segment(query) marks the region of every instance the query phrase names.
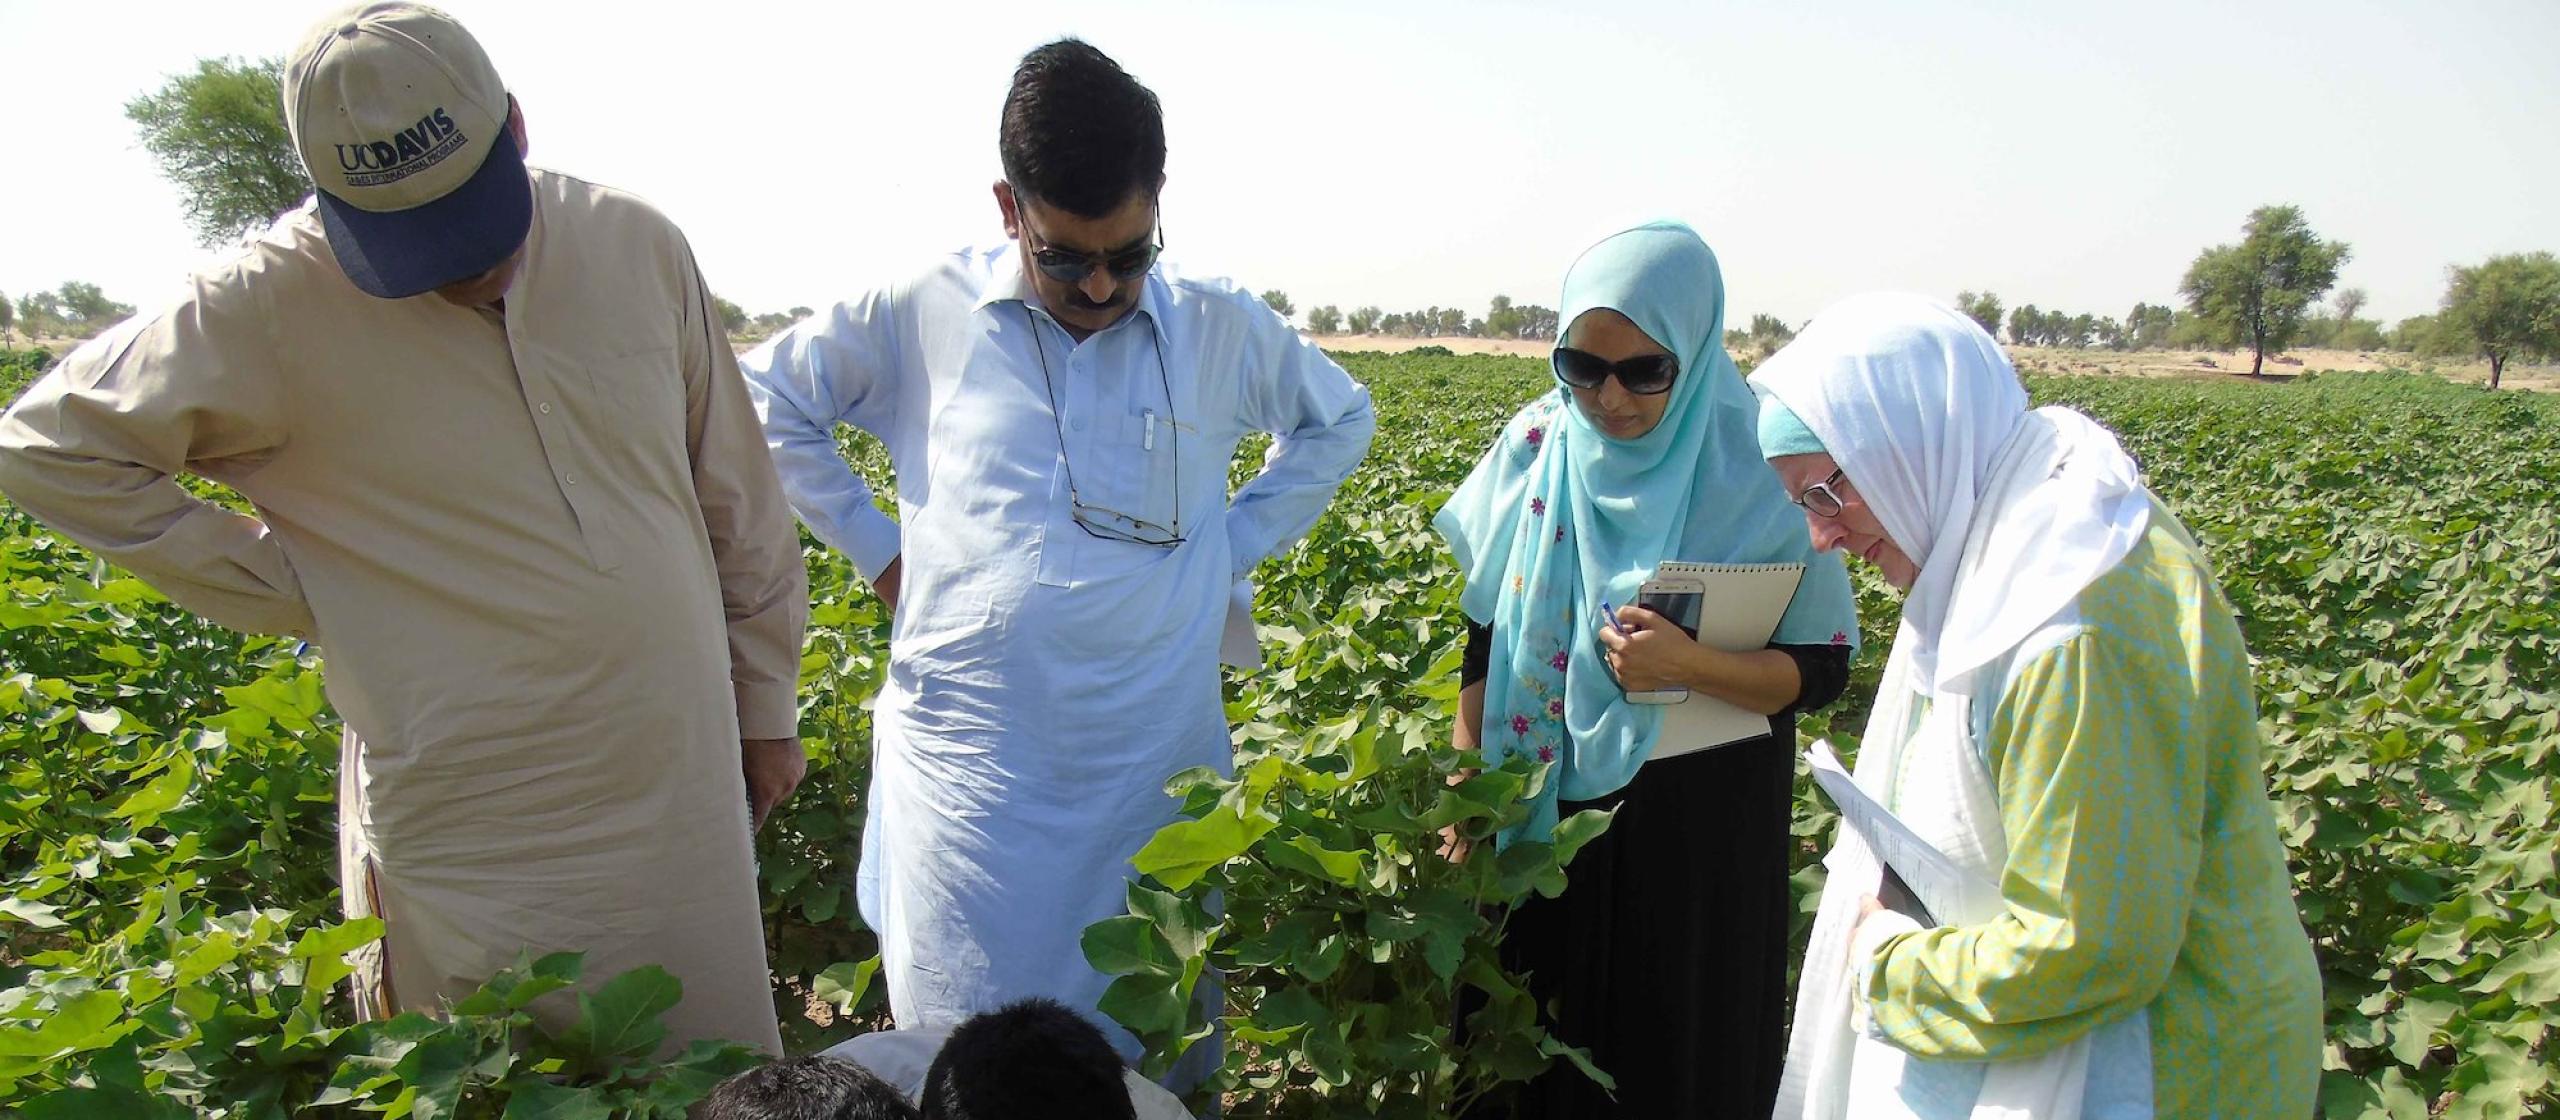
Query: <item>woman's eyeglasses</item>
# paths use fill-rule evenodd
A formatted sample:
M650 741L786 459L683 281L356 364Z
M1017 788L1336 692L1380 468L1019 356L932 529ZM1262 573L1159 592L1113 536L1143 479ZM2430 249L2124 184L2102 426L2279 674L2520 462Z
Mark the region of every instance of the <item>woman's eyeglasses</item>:
M1789 500L1823 518L1837 517L1845 506L1845 501L1833 488L1844 480L1844 471L1836 468L1827 478L1806 488Z
M1637 395L1658 395L1669 391L1679 372L1679 361L1670 354L1640 355L1613 363L1588 352L1558 345L1552 352L1552 364L1557 377L1568 386L1588 391L1598 389L1613 375L1625 391Z

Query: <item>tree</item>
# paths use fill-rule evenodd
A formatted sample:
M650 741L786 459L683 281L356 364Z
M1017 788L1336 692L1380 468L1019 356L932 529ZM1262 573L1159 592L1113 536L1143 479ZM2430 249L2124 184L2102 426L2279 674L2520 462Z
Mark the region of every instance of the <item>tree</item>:
M2491 364L2490 389L2499 388L2505 364L2513 357L2540 358L2560 356L2560 259L2547 252L2495 256L2477 266L2453 267L2439 317L2440 329L2487 358Z
M1261 300L1283 319L1288 320L1293 315L1295 308L1284 291L1274 289L1261 293Z
M1377 332L1383 314L1377 306L1364 306L1349 313L1346 324L1349 333L1356 335L1367 335Z
M794 322L806 319L814 314L813 309L806 306L796 306L789 309L787 313Z
M2125 320L2126 347L2135 350L2163 348L2169 345L2177 325L2177 314L2170 306L2137 303Z
M2264 206L2251 213L2240 244L2209 247L2195 259L2180 286L2193 314L2219 325L2227 335L2246 339L2255 351L2251 375L2260 374L2268 351L2282 351L2299 331L2308 307L2328 291L2351 252L2347 243L2321 240L2308 226L2296 206Z
M1483 332L1491 337L1520 338L1527 316L1507 295L1496 295L1492 300L1483 322Z
M183 195L187 219L203 245L216 245L265 226L278 214L297 206L312 189L282 118L281 58L246 62L233 58L199 60L196 72L170 78L158 91L129 100L124 112L140 129L144 146Z
M1323 335L1338 334L1342 325L1342 314L1336 306L1326 305L1308 311L1308 327L1312 332Z
M1531 304L1519 308L1523 320L1517 337L1534 340L1552 340L1556 338L1560 329L1559 314L1556 310L1539 305Z
M715 311L719 317L726 333L735 334L743 332L750 323L749 315L739 306L730 300L714 295Z
M15 321L15 311L4 293L0 293L0 346L9 344Z
M2030 303L2014 309L2009 313L2008 330L2011 345L2033 345L2041 335L2044 320L2042 312Z
M2330 299L2337 319L2341 324L2354 322L2360 309L2367 303L2367 292L2358 286L2341 289Z
M133 306L108 299L96 284L69 280L59 287L58 296L64 315L78 327L91 333L131 316L135 310Z
M1958 310L1973 320L1996 339L2001 328L2003 307L2000 300L1994 293L1965 291L1958 295Z
M40 291L21 296L17 304L17 320L30 339L63 333L66 328L58 295L48 291Z

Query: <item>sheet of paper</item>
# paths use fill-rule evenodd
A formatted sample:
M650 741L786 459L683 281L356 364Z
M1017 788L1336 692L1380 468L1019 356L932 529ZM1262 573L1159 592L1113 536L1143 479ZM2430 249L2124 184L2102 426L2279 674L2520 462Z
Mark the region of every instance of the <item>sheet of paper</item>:
M1814 779L1838 808L1843 820L1880 860L1896 872L1914 895L1930 905L1932 910L1951 915L1947 901L1979 895L1979 877L1956 864L1858 786L1827 740L1817 740L1806 750Z

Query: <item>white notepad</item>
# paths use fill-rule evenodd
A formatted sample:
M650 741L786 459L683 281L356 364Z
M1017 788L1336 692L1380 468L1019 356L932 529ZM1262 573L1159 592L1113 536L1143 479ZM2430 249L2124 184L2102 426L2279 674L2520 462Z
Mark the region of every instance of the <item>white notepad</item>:
M1696 628L1699 643L1735 653L1767 647L1806 570L1802 563L1741 565L1665 562L1656 573L1694 576L1704 581L1705 591L1698 598L1699 618L1673 620ZM1770 718L1691 690L1684 701L1662 706L1665 721L1651 757L1660 759L1770 734Z

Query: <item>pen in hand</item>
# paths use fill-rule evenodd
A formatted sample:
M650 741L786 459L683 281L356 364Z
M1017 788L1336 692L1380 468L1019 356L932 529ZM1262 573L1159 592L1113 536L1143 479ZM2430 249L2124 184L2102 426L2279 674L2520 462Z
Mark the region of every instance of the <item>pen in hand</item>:
M1611 629L1615 631L1622 636L1629 636L1627 631L1619 622L1616 616L1616 609L1604 599L1600 604L1601 609Z

